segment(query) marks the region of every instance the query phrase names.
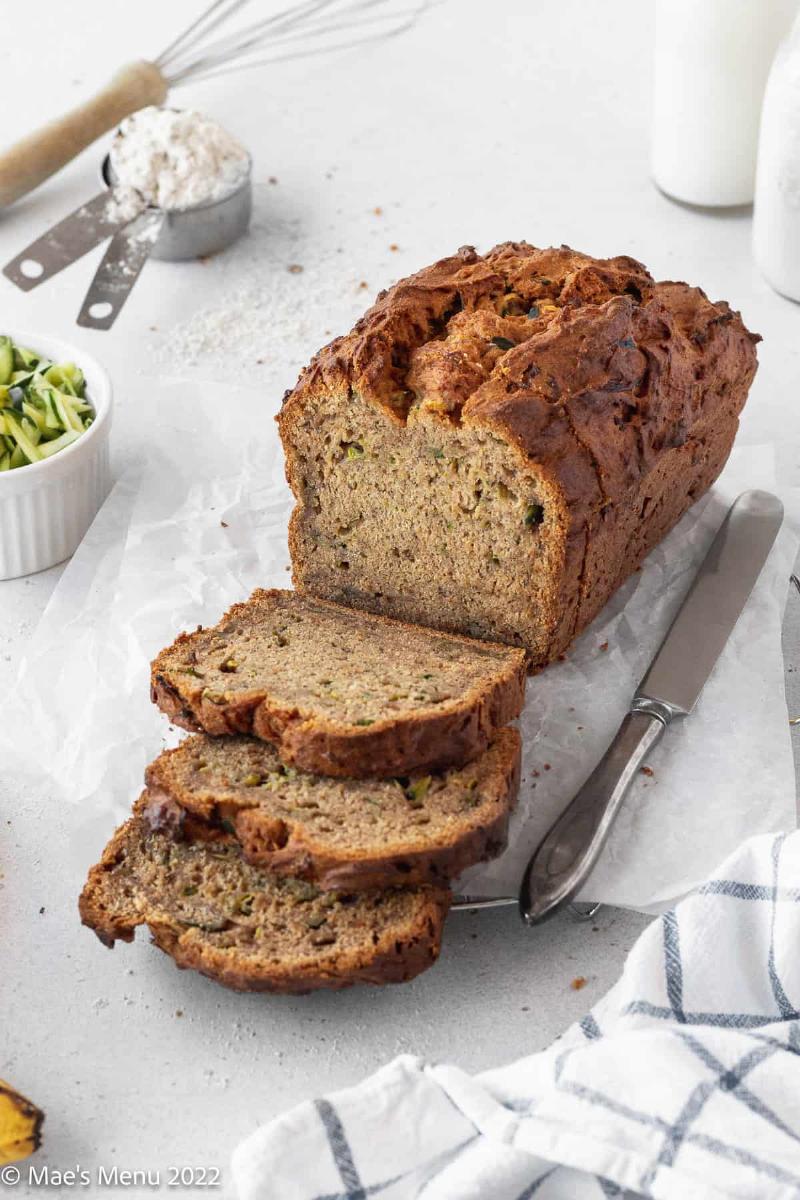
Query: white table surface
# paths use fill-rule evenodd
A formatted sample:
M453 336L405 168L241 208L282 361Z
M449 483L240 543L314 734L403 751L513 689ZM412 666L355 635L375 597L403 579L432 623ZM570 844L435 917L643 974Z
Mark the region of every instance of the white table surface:
M289 64L184 89L176 101L212 112L252 149L255 160L257 232L275 263L314 263L332 299L323 324L339 333L364 299L395 278L469 241L483 248L510 238L641 257L657 276L688 279L741 308L749 325L765 334L760 371L743 423L742 440L779 442L789 462L799 431L798 379L800 311L771 292L750 261L748 212L704 213L672 204L647 179L651 8L634 0L507 0L504 5L445 0L414 33L376 50ZM355 1081L400 1051L411 1051L478 1070L544 1046L607 990L645 918L606 910L586 924L564 916L537 932L525 932L511 910L453 916L438 968L405 987L293 999L236 996L190 973L180 973L143 938L110 954L78 922L75 902L81 882L61 866L64 820L43 789L0 775L0 1072L46 1109L45 1147L35 1161L56 1168L114 1166L137 1169L197 1164L227 1166L230 1150L254 1125L306 1097ZM138 0L135 6L88 0L67 8L50 0L7 0L4 23L15 48L3 60L1 138L9 141L76 101L124 61L157 51L198 8L198 0ZM231 287L254 242L204 265L150 263L112 333L79 331L73 322L99 252L26 297L0 278L0 322L59 334L100 357L113 375L117 393L116 469L147 443L126 400L126 379L168 375L163 355L170 329ZM0 218L0 258L3 262L96 189L97 148ZM58 578L59 569L0 585L0 682L11 705L15 667ZM280 337L264 347L267 361L251 368L268 414L326 333L315 314L284 354ZM300 279L276 268L274 300ZM786 646L790 685L799 643L790 635ZM192 373L213 380L220 370L200 360ZM577 975L589 980L580 992L570 987ZM95 1183L83 1194L105 1194Z

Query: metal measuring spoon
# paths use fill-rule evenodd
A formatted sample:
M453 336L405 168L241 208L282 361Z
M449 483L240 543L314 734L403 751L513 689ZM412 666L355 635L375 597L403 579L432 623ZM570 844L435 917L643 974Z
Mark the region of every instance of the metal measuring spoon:
M189 260L218 253L243 235L249 226L252 204L252 163L248 157L247 172L237 187L221 198L179 210L165 210L142 203L132 217L127 192L124 204L114 183L108 154L100 167L105 189L33 242L2 269L7 278L24 291L32 290L110 237L110 243L90 285L77 319L80 326L102 330L111 328L149 257L172 261Z
M34 241L3 267L3 274L23 291L29 291L43 283L114 234L132 219L131 213L121 208L111 189L105 189L91 200L81 206Z
M247 173L235 189L222 198L180 210L165 210L151 206L115 232L85 297L78 319L79 326L104 330L112 326L149 257L172 261L190 260L214 254L226 248L246 232L249 225L252 205L251 163L249 159ZM101 170L104 181L113 189L114 181L109 156L105 157Z
M148 208L115 232L95 273L77 318L77 324L83 327L106 330L112 326L153 250L162 230L165 216L162 210Z

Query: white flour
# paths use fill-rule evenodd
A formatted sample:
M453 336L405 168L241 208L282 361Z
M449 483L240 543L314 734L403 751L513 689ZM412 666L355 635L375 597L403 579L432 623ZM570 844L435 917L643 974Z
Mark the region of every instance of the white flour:
M123 122L112 143L110 162L120 196L130 198L130 188L147 203L168 210L179 210L219 199L233 191L246 177L250 168L249 156L241 144L216 122L192 110L178 111L149 107L135 113Z
M105 215L108 220L113 221L127 222L132 220L142 212L147 205L147 201L135 188L118 186L114 188L105 210Z
M280 200L276 188L255 184L253 217L248 235L226 251L202 265L193 265L186 285L193 298L194 314L177 323L159 321L149 348L160 370L178 377L193 376L263 386L266 393L279 397L284 388L293 385L298 373L314 353L336 335L347 331L373 300L378 288L389 284L396 257L385 249L391 237L373 215L359 220L374 225L382 250L378 267L374 250L363 233L355 264L337 250L335 237L296 215L278 215L275 208L302 203L299 198L289 203ZM351 240L342 229L343 240Z
M154 371L162 380L166 376L258 388L271 405L276 405L285 389L295 384L299 371L319 348L349 330L374 300L378 291L419 267L420 262L452 247L438 243L411 247L403 212L387 191L344 205L333 169L301 170L293 180L253 181L253 216L248 233L224 252L203 261L183 264L153 264L153 271L162 271L165 283L146 316L144 372Z

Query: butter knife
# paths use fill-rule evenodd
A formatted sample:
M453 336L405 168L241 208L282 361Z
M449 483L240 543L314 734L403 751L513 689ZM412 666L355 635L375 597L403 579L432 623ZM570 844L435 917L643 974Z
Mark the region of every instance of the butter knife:
M741 494L730 509L707 554L672 625L634 697L633 702L606 754L534 852L524 875L518 899L523 920L532 926L552 915L573 898L589 876L607 840L614 821L641 766L674 719L690 715L750 595L780 529L784 510L778 497L756 490Z
M606 754L536 849L527 866L518 898L457 896L455 908L479 908L518 902L521 916L528 925L537 925L570 903L586 881L598 859L623 802L641 767L673 721L690 715L750 595L780 529L784 510L777 496L756 490L741 494L729 510L661 646L635 694L629 710Z

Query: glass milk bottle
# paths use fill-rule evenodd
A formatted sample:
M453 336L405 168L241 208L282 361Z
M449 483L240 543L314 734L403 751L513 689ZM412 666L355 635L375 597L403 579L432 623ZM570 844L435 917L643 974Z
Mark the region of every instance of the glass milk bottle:
M677 200L704 206L732 206L752 203L753 197L760 109L770 66L780 40L785 36L798 7L798 0L656 0L652 174L658 188Z
M777 291L795 300L800 300L800 16L779 50L772 68L764 99L759 147L753 228L754 252L757 264L768 281Z

